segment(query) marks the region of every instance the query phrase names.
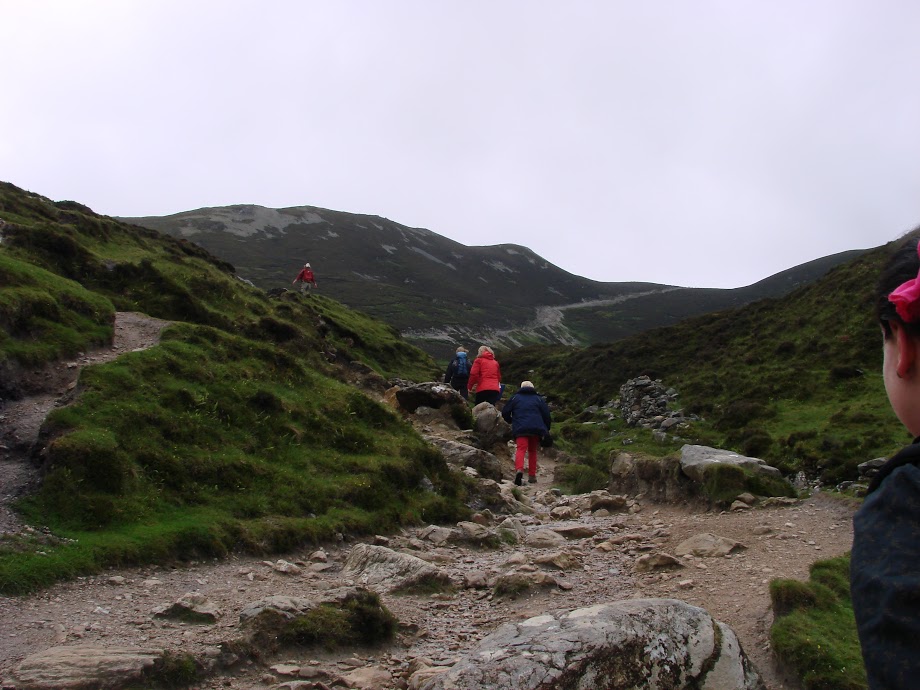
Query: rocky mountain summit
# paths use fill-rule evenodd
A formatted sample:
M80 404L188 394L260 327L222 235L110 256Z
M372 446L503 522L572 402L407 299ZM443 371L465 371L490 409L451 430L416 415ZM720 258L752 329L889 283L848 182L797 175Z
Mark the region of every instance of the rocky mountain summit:
M692 471L684 473L680 491L647 492L640 473L629 491L619 491L629 457L621 453L611 465L611 489L567 496L551 485L559 451L549 449L541 456L537 485L513 486L509 428L491 405L479 405L470 419L466 403L448 385L402 382L374 395L395 408L437 447L471 495L472 516L454 525L424 525L360 541L342 534L337 541L275 559L234 556L222 560L113 571L60 584L27 599L0 598L0 628L5 632L0 671L4 690L47 688L117 688L146 685L304 690L338 688L566 688L608 683L609 687L712 688L793 688L772 662L767 635L771 615L765 586L772 577L805 577L810 561L846 552L850 541L849 508L819 494L806 500L772 501L738 494L745 508L719 512L700 499ZM752 461L689 446L678 462L689 465Z

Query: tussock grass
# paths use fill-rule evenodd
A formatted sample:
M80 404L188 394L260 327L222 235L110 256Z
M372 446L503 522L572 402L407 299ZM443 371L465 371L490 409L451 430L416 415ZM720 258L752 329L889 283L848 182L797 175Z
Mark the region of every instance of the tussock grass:
M109 300L82 288L79 284L0 252L0 362L11 360L23 365L37 365L74 355L91 347L103 345L111 340L115 309Z
M771 630L772 645L778 657L796 671L806 690L865 690L868 686L859 645L849 592L849 555L813 563L808 583L792 580L773 580L770 585L770 592L776 618Z

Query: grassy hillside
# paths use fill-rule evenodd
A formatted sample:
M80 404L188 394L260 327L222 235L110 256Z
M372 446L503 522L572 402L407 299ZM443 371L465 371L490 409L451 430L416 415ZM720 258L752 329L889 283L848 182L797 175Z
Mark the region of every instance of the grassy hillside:
M854 477L857 463L888 454L910 440L889 409L881 377L880 333L872 315L872 288L891 244L866 253L829 271L825 277L782 298L763 300L744 307L690 319L671 327L656 329L610 344L584 348L532 347L509 352L501 357L505 378L514 381L529 377L562 408L576 414L589 404L601 404L616 397L621 384L644 373L679 391L681 407L706 419L693 430L703 441L766 459L787 472L802 470L831 482ZM618 446L615 438L607 450Z
M0 592L18 592L107 565L222 554L236 547L268 552L344 532L384 531L405 523L455 518L466 510L440 456L421 441L411 426L346 383L351 361L361 362L383 375L428 380L438 369L426 354L402 341L394 329L321 296L275 300L235 277L232 267L192 244L99 216L73 202L54 203L5 184L0 186L0 271L11 279L0 282L0 318L3 324L2 356L12 372L109 339L113 309L133 310L173 321L159 346L83 370L73 402L51 414L42 431L45 477L40 491L19 504L29 522L49 526L59 539L50 544L14 538L0 542ZM426 477L436 490L423 489Z

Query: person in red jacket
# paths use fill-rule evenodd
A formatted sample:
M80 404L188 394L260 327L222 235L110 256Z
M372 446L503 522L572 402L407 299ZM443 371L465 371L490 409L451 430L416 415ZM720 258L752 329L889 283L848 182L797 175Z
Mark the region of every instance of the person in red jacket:
M292 283L293 286L299 281L301 281L301 292L304 293L308 292L312 288L316 288L317 286L314 273L311 268L310 263L306 263Z
M478 350L478 355L471 368L467 384L468 392L475 392L475 403L488 402L495 405L501 397L501 376L499 363L495 359L492 349L482 344Z

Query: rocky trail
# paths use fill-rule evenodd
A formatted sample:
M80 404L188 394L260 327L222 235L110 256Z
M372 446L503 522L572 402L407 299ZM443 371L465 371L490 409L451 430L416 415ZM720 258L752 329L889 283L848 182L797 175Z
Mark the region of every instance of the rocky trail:
M552 451L541 460L537 484L515 488L507 478L493 487L521 510L509 516L481 510L472 523L440 528L421 526L366 540L370 545L417 557L448 578L453 587L428 594L392 592L395 582L370 580L349 561L359 543L344 537L335 543L267 559L235 555L225 560L112 571L59 584L29 597L0 599L0 688L62 687L56 664L64 664L61 650L95 648L97 657L106 649L169 650L213 661L215 672L193 687L309 690L317 688L415 688L454 664L501 624L625 599L674 598L702 608L733 629L770 690L798 688L776 665L769 646L770 608L767 583L774 578L806 579L812 562L842 554L850 549L852 506L819 492L806 499L729 512L708 511L696 504L656 504L642 498L604 495L562 496L552 486L555 463ZM229 664L225 643L235 637L242 612L254 602L281 595L302 598L321 597L343 586L363 585L375 590L400 623L395 641L381 647L286 651L273 658ZM1 478L4 496L26 487L31 475L9 470L25 463L21 449L56 399L22 401L17 410L1 409L5 448ZM683 541L702 532L717 535L737 544L726 556L676 556L676 566L645 571L643 564L651 554L675 554ZM113 350L86 356L110 357L155 342L161 325L131 316L118 319ZM207 606L209 622L192 623L161 615L164 609L192 593ZM410 416L422 433L464 444L470 436L437 419L418 414ZM37 676L29 676L21 662L48 649ZM497 543L493 538L499 525L518 536ZM513 477L508 454L499 455L504 477ZM8 514L2 529L21 529Z

